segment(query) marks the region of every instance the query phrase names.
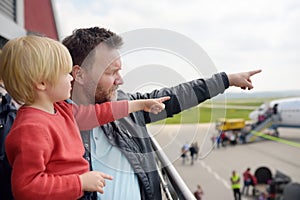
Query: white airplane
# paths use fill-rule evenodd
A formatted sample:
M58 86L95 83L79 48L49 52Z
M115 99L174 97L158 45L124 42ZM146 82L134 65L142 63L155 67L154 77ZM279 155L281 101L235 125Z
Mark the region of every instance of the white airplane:
M272 124L270 128L275 130L277 133L277 128L281 127L300 128L300 97L295 97L297 98L286 98L274 100L272 101L268 104L263 104L257 109L249 114L249 118L254 122L252 123L257 123L260 115L264 115L267 119L267 117L271 117L272 121Z

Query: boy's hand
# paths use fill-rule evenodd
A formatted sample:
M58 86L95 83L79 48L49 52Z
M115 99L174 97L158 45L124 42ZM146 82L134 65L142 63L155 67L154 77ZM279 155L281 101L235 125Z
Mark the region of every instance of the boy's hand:
M171 98L168 96L164 97L163 97L155 99L151 99L145 100L145 102L144 111L149 112L156 114L157 114L163 110L165 109L165 104L163 104L163 102L168 100Z
M100 193L103 194L103 189L105 186L105 179L112 180L113 178L113 177L104 173L96 171L89 171L79 176L81 181L82 186L82 190L85 191L93 192L95 191Z

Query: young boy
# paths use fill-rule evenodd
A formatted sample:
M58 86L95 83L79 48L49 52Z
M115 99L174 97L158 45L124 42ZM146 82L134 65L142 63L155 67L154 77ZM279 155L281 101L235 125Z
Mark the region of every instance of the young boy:
M112 177L103 173L89 170L88 162L83 158L84 150L78 129L87 130L95 127L126 116L130 113L140 110L157 113L164 109L163 101L168 100L168 97L146 100L110 102L106 103L86 106L78 106L65 102L70 96L72 76L70 74L72 67L72 61L67 49L62 44L49 38L34 36L26 36L11 40L4 46L0 60L0 76L8 92L18 103L23 104L18 111L16 119L6 140L5 147L9 161L12 166L12 188L15 199L43 199L60 200L77 199L81 197L85 191L96 191L102 193L105 185L104 179L112 179Z

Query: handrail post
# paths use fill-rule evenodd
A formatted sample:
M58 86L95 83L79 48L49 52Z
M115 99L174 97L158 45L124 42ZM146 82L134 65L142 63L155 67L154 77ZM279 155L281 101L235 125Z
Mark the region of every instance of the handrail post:
M166 155L163 151L160 146L156 140L152 135L151 137L152 145L156 153L157 157L161 163L162 169L166 174L171 184L177 194L178 199L183 200L196 200L194 196L181 177L178 173L177 171Z

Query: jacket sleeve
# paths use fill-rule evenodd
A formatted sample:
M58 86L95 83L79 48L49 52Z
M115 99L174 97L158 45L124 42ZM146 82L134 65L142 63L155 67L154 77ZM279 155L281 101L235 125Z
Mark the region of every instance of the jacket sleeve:
M94 128L100 125L103 125L121 118L128 116L128 103L127 99L122 101L106 102L104 103L92 105L78 105L72 104L73 106L73 110L74 116L79 128L81 131L85 130L89 130Z
M197 79L189 82L183 83L173 87L168 88L164 88L157 90L152 91L151 93L142 94L138 93L129 95L131 99L141 99L156 98L169 95L171 99L165 102L165 110L160 113L156 115L149 113L144 113L145 123L149 123L170 117L182 111L195 106L206 100L211 98L219 94L224 92L229 86L229 81L227 76L224 72L215 74L211 78L205 79Z

